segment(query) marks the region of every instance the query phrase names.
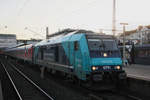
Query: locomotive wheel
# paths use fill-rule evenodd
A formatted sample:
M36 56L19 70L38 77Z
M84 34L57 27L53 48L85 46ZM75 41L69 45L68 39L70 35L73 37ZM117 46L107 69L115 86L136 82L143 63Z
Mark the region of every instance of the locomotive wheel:
M56 73L56 70L53 70L53 68L51 73L54 74Z
M87 88L91 88L92 86L92 81L88 80L89 81L85 82L85 87Z
M78 80L78 82L79 86L89 89L93 88L92 87L92 83L93 85L92 81L88 80L89 81Z
M46 68L46 69L48 73L52 73L52 69L48 68Z

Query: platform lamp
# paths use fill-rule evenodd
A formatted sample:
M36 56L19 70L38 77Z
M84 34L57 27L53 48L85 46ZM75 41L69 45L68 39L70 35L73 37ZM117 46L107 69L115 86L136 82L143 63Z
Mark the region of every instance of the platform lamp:
M121 23L119 24L123 26L123 66L125 66L125 58L126 60L125 53L125 43L126 39L125 34L125 26L129 24L127 23Z

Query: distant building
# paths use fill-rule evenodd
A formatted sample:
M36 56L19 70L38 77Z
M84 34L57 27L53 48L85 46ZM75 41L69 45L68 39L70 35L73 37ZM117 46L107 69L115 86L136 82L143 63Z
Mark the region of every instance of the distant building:
M130 42L128 41L132 42L131 41L135 43L133 44L146 44L150 43L150 25L146 26L139 26L138 29L133 30L129 31L127 31L125 32L126 38L126 42ZM123 43L123 34L121 33L119 37L118 35L118 37L121 43L122 41Z
M0 49L3 49L17 44L16 35L14 34L0 34Z
M146 44L150 43L150 25L145 27L144 26L141 30L137 31L140 33L138 34L142 36L139 37L141 37L140 40L141 38L140 42L141 40L141 44Z

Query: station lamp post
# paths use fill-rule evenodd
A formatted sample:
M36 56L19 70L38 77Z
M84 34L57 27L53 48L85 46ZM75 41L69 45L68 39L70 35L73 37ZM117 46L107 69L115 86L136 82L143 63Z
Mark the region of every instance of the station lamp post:
M125 26L129 24L127 23L121 23L119 24L123 25L123 66L125 66L125 58L126 60L125 53L125 40L126 42L125 35Z

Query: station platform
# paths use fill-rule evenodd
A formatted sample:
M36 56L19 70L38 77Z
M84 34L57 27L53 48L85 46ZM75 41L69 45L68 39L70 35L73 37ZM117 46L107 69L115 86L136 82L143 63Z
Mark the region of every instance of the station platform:
M126 71L128 77L134 78L142 80L150 81L150 65L146 65L132 64L133 65L129 65L125 67L122 68Z

